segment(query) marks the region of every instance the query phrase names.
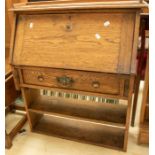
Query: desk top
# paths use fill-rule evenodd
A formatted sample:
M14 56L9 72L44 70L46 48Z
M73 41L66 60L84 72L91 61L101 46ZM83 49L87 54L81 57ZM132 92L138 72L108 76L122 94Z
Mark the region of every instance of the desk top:
M47 10L45 11L56 10L62 10L87 9L95 9L112 8L139 8L146 7L147 5L147 3L142 0L82 0L84 1L78 0L55 0L57 1L32 2L22 3L14 4L14 6L11 10L15 11L15 12L40 11Z

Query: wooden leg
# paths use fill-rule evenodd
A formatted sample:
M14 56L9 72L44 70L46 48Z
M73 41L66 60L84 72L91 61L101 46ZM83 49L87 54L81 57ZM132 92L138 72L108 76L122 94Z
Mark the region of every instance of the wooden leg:
M134 98L132 112L131 125L132 126L134 127L135 123L135 119L137 107L138 96L139 90L140 80L140 76L136 76L135 83L135 85Z
M124 146L123 150L126 151L127 149L128 138L129 132L130 118L131 109L132 101L132 97L134 84L134 80L135 80L134 76L131 76L130 79L129 93L128 96L128 106L126 120L126 128L124 140Z
M10 138L13 139L14 137L19 131L23 126L25 123L27 119L27 117L25 114L23 117L13 129L9 134Z
M11 149L12 143L10 136L6 133L6 132L5 130L5 148L9 149L10 147Z

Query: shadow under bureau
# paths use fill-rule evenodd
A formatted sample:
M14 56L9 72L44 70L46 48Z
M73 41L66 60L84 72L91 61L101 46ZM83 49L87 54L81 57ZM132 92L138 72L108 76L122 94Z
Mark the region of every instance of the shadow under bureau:
M75 0L68 0L64 1L42 2L20 4L16 4L12 9L15 13L14 28L12 37L11 58L11 63L13 68L14 78L16 84L16 88L22 90L23 97L26 104L26 109L30 127L32 131L54 135L61 137L118 149L126 151L127 147L128 133L131 107L131 103L136 63L136 56L139 22L139 17L140 9L146 5L138 0L131 1L127 0L123 1L111 0L98 0L94 1L90 0L79 1Z

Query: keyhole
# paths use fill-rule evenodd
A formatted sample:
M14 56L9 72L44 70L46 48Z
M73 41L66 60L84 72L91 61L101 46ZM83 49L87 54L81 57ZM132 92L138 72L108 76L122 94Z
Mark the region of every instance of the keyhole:
M71 24L67 24L66 27L66 28L67 31L71 31L72 29L72 25Z

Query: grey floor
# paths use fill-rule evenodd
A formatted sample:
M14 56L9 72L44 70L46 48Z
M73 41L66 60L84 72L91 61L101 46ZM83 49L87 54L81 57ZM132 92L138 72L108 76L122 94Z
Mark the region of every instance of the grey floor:
M136 118L136 124L134 128L130 126L130 130L128 144L128 148L127 152L123 152L105 148L93 145L86 144L77 142L49 136L30 132L29 127L27 122L23 128L27 130L26 131L25 133L19 134L15 137L13 141L13 145L11 149L6 149L6 155L149 155L148 151L149 152L148 146L142 145L138 145L137 142L138 130L139 130L138 126L139 122L139 117L141 104L142 96L143 83L141 83L140 88ZM8 115L6 121L6 125L7 131L11 130L11 127L12 129L14 123L15 123L20 119L19 116L14 115L16 116Z

